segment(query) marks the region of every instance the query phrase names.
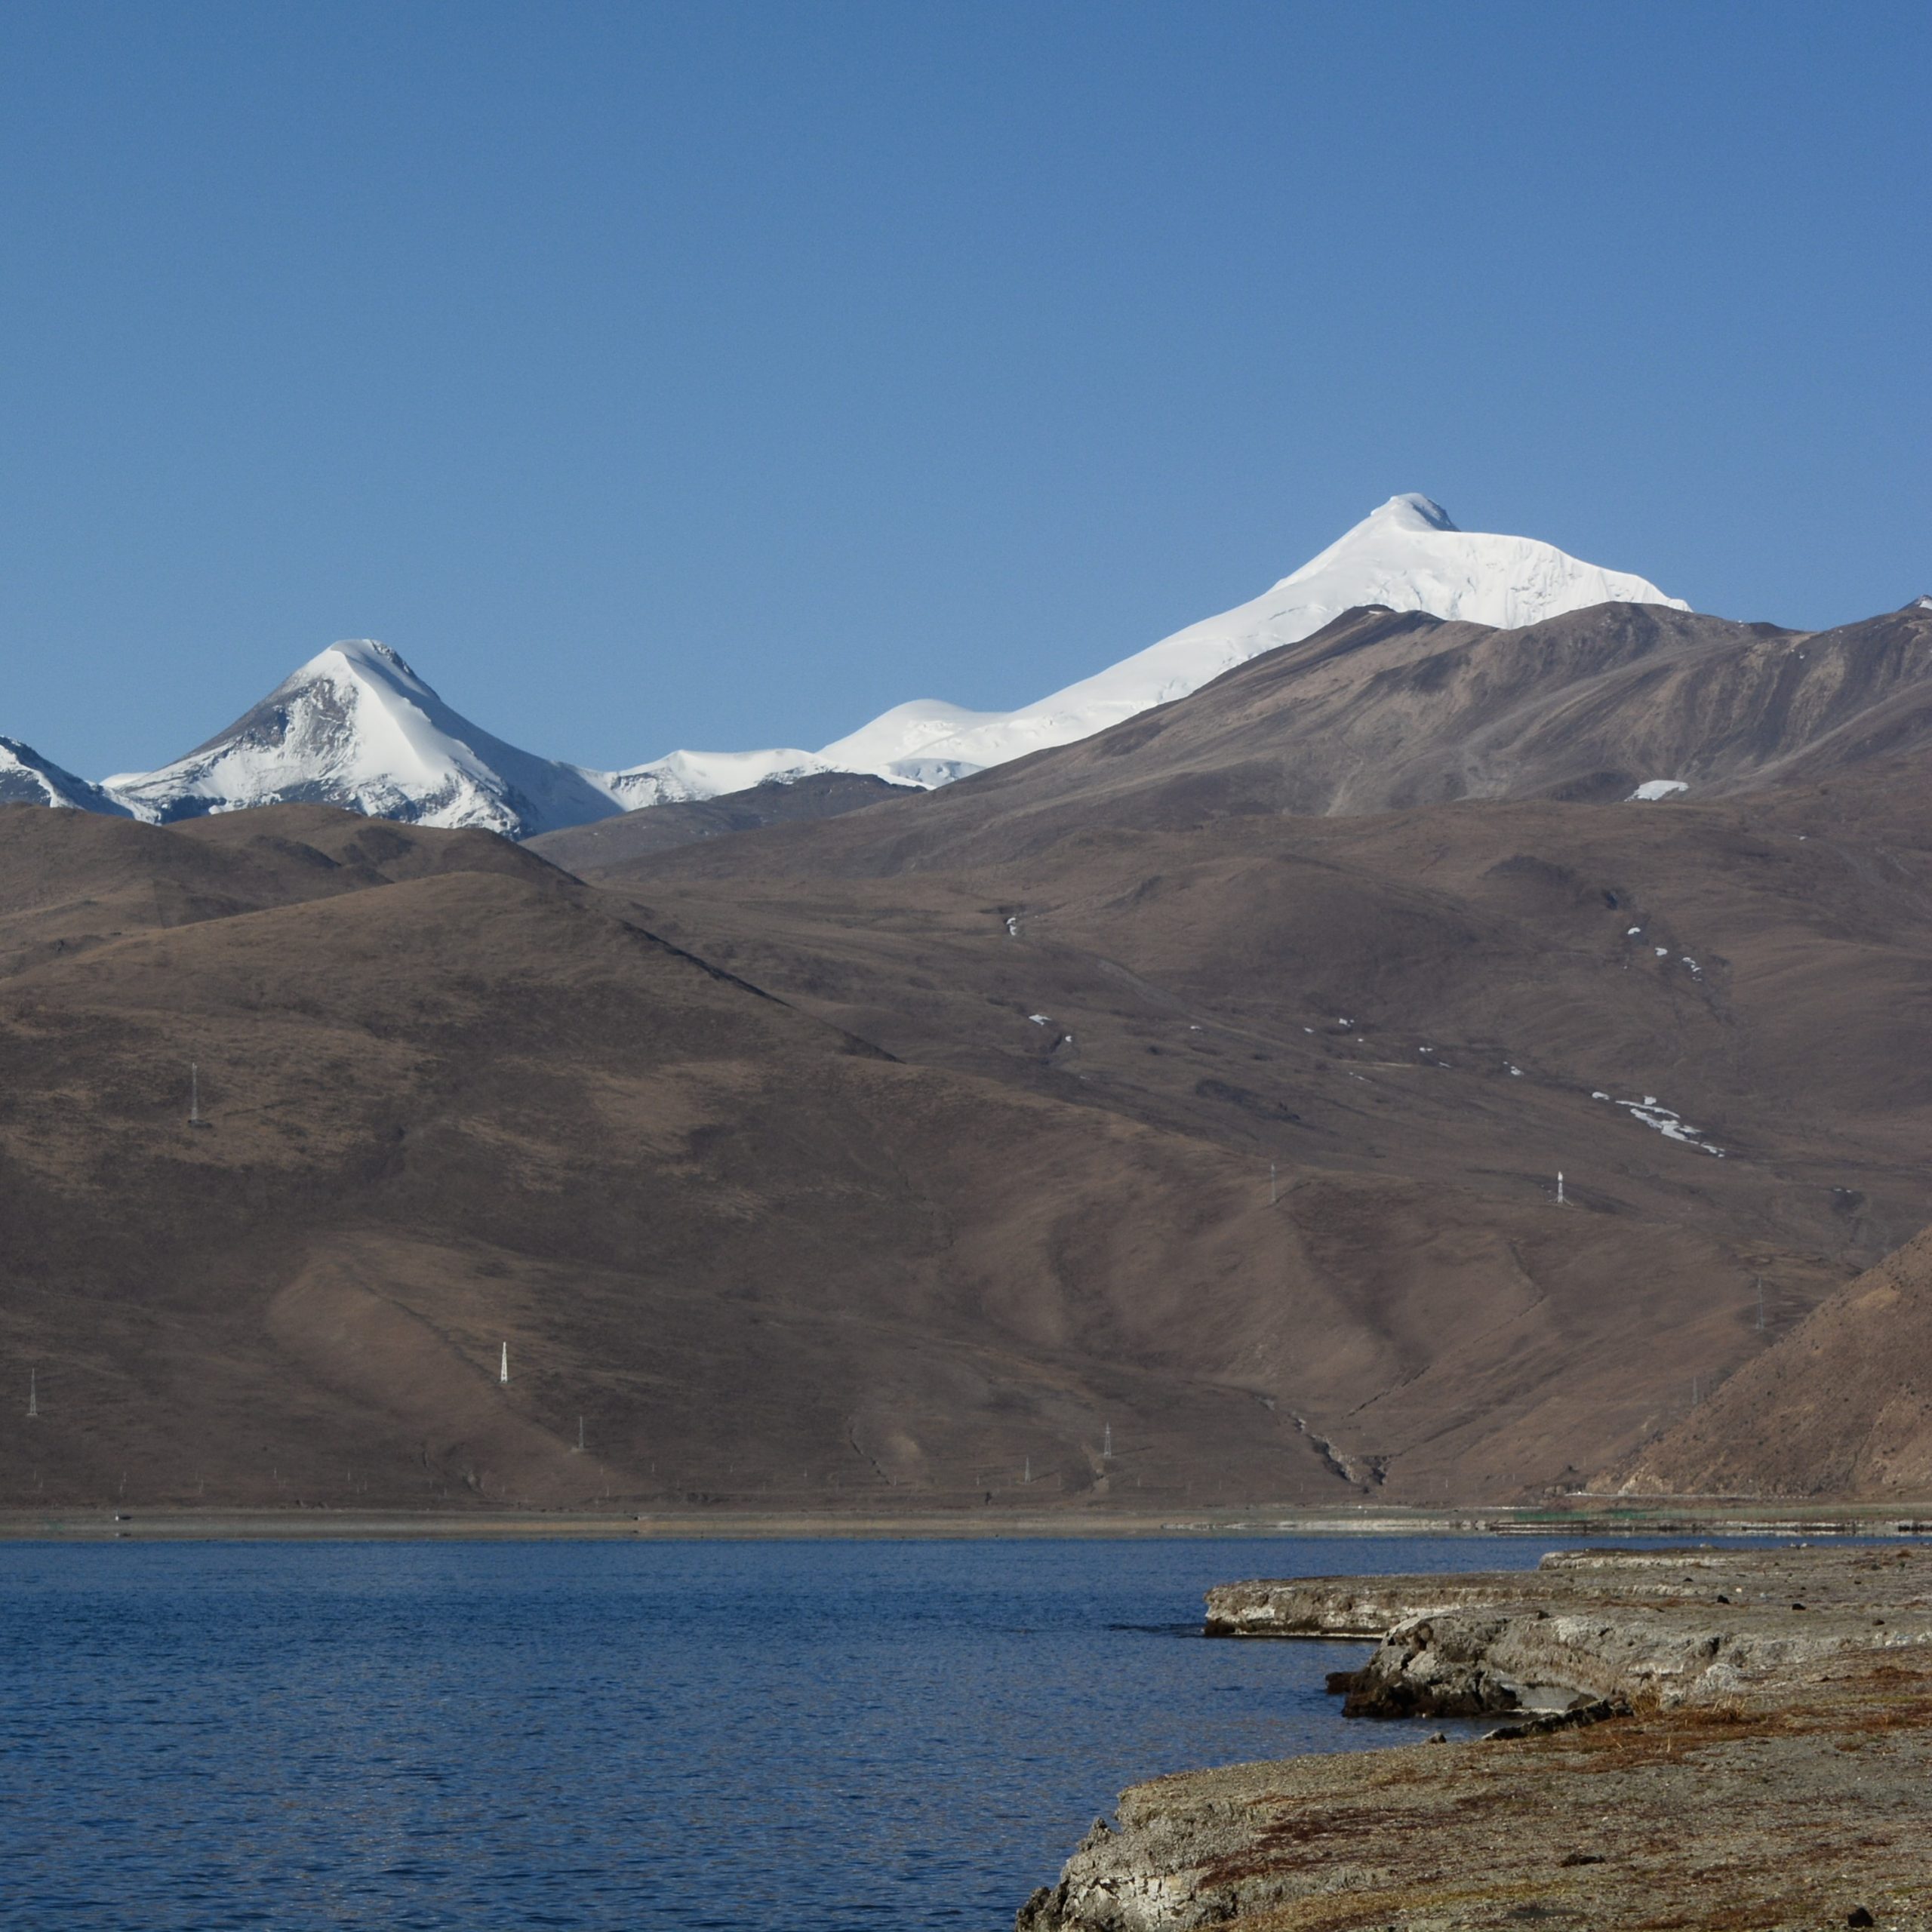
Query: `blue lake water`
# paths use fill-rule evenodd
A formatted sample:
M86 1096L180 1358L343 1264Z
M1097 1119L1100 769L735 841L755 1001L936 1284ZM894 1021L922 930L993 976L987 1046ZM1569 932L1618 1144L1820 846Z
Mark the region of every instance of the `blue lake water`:
M828 1932L869 1927L999 1931L1125 1784L1166 1771L1294 1752L1386 1745L1430 1727L1344 1724L1322 1678L1365 1657L1364 1645L1208 1641L1196 1637L1206 1586L1249 1576L1530 1567L1543 1549L1532 1540L1243 1539L1180 1542L0 1545L0 1926L102 1928L711 1927Z

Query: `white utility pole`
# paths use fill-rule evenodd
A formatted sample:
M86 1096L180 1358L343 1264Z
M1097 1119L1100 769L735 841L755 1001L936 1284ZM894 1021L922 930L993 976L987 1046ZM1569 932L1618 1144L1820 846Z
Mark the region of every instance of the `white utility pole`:
M36 1372L30 1369L29 1392L29 1400L26 1414L29 1418L38 1418Z
M507 1384L509 1380L507 1354L507 1344L506 1341L502 1346L500 1371L500 1384Z
M1556 1204L1565 1204L1564 1182L1564 1175L1561 1171L1558 1171L1556 1177Z

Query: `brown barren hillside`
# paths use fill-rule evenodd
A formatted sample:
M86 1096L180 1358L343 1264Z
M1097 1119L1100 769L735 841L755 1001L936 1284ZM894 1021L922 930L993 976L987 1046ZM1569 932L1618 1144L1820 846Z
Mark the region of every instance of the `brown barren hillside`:
M1932 1131L1932 817L1917 752L1860 760L1840 777L1692 802L1460 801L1389 813L1303 817L1205 802L1163 740L1180 733L1202 748L1247 728L1244 672L1170 709L1162 733L1104 753L1104 739L1045 754L942 793L616 866L599 878L633 895L647 923L910 1063L971 1073L1182 1134L1269 1167L1298 1249L1284 1278L1321 1283L1326 1305L1297 1316L1299 1413L1395 1497L1581 1482L1583 1438L1654 1433L1798 1321L1820 1294L1912 1233L1932 1208L1921 1153ZM1112 761L1104 797L1078 789L1102 756Z
M853 875L1013 861L1095 829L1180 831L1226 817L1373 814L1469 799L1545 798L1613 804L1652 781L1681 781L1694 801L1851 774L1878 760L1932 754L1932 608L1912 608L1825 632L1800 633L1647 605L1609 604L1512 631L1373 608L1349 612L1305 641L1256 657L1179 701L1148 711L1079 742L1014 761L922 797L887 802L835 826L811 825L761 835L777 869ZM743 863L729 841L711 841L682 856L682 873L736 875ZM621 863L579 851L560 863L595 864L607 877ZM660 861L639 854L643 872L655 877Z
M414 829L343 814L241 814L213 817L177 835L128 819L17 804L0 808L0 969L10 974L140 932L177 927L455 870L539 877L548 869L492 835L471 831L428 838Z
M734 881L666 877L635 888L654 926L909 1063L971 1073L1178 1133L1272 1168L1297 1249L1284 1280L1321 1284L1324 1304L1297 1312L1294 1401L1314 1426L1408 1498L1581 1481L1583 1441L1652 1432L1798 1319L1820 1293L1908 1235L1927 1213L1932 851L1921 807L1881 785L1878 795L1802 793L1706 806L1466 805L1378 819L1229 820L1183 833L1092 833L1008 865L834 880L760 876L752 838Z
M1911 720L1925 624L1909 616L1816 639L1608 606L1515 634L1362 613L1143 720L945 790L618 860L586 883L503 841L282 807L161 828L23 808L0 812L0 1356L16 1386L0 1408L0 1496L15 1502L109 1500L973 1508L1509 1499L1571 1488L1656 1438L1932 1217L1932 818ZM1591 715L1703 736L1707 764L1688 801L1625 804L1601 737L1551 722L1574 704ZM1376 797L1436 798L1455 731L1491 746L1457 778L1581 793L1335 811ZM1331 758L1309 816L1283 811L1316 754ZM1799 754L1845 768L1767 786Z
M777 824L832 817L906 795L909 789L867 774L823 771L792 780L771 779L742 791L704 799L663 804L535 837L525 843L553 863L575 872L608 870L617 865L685 845Z
M1774 1497L1918 1498L1932 1495L1932 1230L1927 1231L1834 1294L1775 1347L1744 1367L1693 1413L1612 1477L1629 1494L1672 1493Z
M0 1479L9 1501L496 1502L1016 1503L1356 1494L1278 1394L1318 1281L1281 1297L1284 1232L1245 1161L1210 1143L971 1076L905 1066L652 937L623 907L491 838L383 826L312 808L133 832L118 872L88 844L83 900L108 909L91 934L0 980L0 1201L8 1230L0 1351L19 1386L0 1413ZM49 853L95 835L66 814L23 810L5 818L23 907L66 932L77 901L51 889ZM154 881L236 873L251 886L187 921ZM372 835L390 872L356 877ZM190 1062L198 1064L202 1125L189 1121Z

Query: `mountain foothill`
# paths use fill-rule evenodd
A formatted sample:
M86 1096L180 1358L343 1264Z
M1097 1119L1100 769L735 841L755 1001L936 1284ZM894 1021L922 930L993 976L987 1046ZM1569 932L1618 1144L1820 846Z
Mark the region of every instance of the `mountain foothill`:
M989 716L915 705L847 760L691 755L657 803L602 809L613 774L563 781L441 706L435 770L381 772L340 693L294 720L320 764L269 799L217 797L300 707L262 712L189 758L205 808L170 810L155 786L80 780L10 739L0 751L0 1196L9 1233L0 1324L0 1502L16 1508L106 1503L1006 1513L1361 1503L1507 1503L1572 1493L1909 1497L1932 1485L1932 608L1807 633L1695 614L1649 586L1605 599L1589 569L1523 539L1466 538L1423 498L1401 498L1262 598L1103 673L1078 702ZM1450 539L1478 544L1487 598L1426 608ZM365 654L350 669L431 715L442 702L406 666Z

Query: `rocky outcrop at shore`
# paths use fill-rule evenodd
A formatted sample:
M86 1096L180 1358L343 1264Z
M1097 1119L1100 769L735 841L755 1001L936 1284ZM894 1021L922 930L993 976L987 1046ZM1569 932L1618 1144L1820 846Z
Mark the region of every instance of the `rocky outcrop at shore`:
M1204 1633L1210 1637L1328 1638L1378 1641L1396 1625L1412 1617L1494 1601L1497 1579L1491 1574L1416 1577L1330 1577L1283 1582L1257 1581L1218 1586L1208 1592Z
M1866 1549L1564 1552L1527 1576L1300 1581L1233 1586L1211 1598L1209 1630L1355 1635L1378 1606L1394 1614L1372 1660L1348 1684L1350 1710L1364 1715L1526 1713L1482 1738L1182 1774L1123 1793L1115 1826L1097 1823L1061 1876L1021 1910L1019 1932L1186 1932L1212 1925L1265 1932L1342 1932L1342 1927L1450 1932L1524 1921L1577 1927L1932 1926L1932 1551Z

